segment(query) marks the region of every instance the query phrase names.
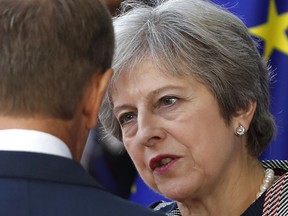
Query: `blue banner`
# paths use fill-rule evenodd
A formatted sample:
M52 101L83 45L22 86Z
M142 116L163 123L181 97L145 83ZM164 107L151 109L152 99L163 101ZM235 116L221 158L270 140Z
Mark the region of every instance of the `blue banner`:
M234 0L214 0L215 3L222 5L236 15L241 18L248 28L251 34L260 45L259 50L261 54L268 60L274 71L275 75L274 80L271 86L271 110L276 120L278 131L275 138L268 147L265 152L261 155L261 159L288 159L288 0ZM165 199L148 188L138 176L135 186L134 191L131 196L131 200L142 204L147 205L157 200Z

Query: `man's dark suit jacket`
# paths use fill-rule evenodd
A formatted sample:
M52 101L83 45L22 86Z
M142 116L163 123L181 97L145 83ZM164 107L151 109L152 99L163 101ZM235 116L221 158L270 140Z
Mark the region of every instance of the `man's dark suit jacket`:
M140 216L161 216L162 214L154 212L135 203L132 203L109 193L100 187L78 162L62 157L45 154L35 153L0 151L0 215L3 216L90 216L127 216L131 215Z

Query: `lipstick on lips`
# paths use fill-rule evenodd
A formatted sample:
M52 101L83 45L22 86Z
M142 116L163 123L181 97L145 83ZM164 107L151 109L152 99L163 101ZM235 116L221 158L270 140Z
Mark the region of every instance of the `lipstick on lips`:
M157 172L162 173L168 170L180 157L175 155L170 155L166 154L164 155L159 155L151 159L149 163L149 166L152 171L156 171Z

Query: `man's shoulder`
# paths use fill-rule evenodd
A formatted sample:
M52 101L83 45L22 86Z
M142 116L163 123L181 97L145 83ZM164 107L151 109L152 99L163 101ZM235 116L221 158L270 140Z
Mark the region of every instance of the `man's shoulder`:
M0 152L0 188L1 192L0 197L0 215L4 215L9 212L9 215L31 215L27 212L36 212L36 215L46 216L51 215L56 216L61 215L84 215L88 216L101 215L114 215L125 216L129 215L146 216L150 215L153 216L162 215L159 213L155 212L148 208L121 198L106 191L85 171L81 164L75 161L61 157L34 153L12 152ZM17 208L14 207L17 202Z

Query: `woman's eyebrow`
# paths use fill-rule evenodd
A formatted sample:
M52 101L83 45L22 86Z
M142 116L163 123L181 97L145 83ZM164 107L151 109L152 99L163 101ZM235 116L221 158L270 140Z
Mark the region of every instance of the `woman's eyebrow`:
M151 97L156 96L168 90L178 90L182 89L182 87L173 85L167 85L169 86L164 86L154 90L148 93L147 98ZM119 104L121 105L114 106L114 113L117 113L124 109L131 109L133 106L130 104Z
M148 96L154 96L159 94L165 91L170 90L177 90L182 89L182 87L173 85L167 85L169 86L165 86L157 89L148 94Z
M124 105L119 105L114 107L114 113L116 114L122 110L128 109L132 108L132 105L126 104L122 104Z

